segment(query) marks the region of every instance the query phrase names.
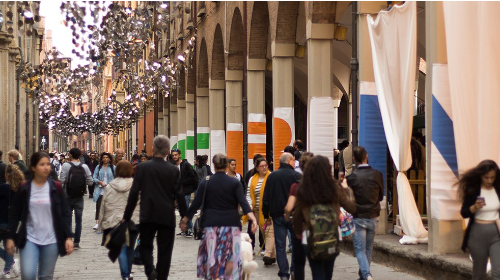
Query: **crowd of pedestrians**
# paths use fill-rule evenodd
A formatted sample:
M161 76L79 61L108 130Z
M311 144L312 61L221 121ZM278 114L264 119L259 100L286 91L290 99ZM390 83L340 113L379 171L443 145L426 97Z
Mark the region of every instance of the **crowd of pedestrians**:
M110 258L118 260L121 279L132 279L133 255L139 255L148 279L168 279L177 225L180 229L179 236L200 240L197 259L197 277L204 279L240 279L243 272L240 245L243 225L247 224L254 254L263 256L263 266L278 265L278 279L304 279L306 262L310 266L313 279L332 279L342 237L342 213L352 213L355 230L352 235L361 280L373 280L370 268L372 250L383 196L383 178L380 172L370 167L366 150L362 146L352 147L346 142L333 165L326 157L307 152L302 141L298 140L284 150L279 159L279 169L272 171L264 155L253 155L254 167L243 176L236 172L237 161L222 154L215 154L210 162L208 156L198 155L193 164L183 158L181 150L170 147L170 140L161 134L153 139L153 155L138 154L127 160L123 148L113 152L89 153L73 147L67 154L38 152L31 155L28 168L17 150L8 151L8 164L2 162L0 153L0 230L5 246L0 251L0 257L6 262L2 274L4 278L20 276L27 279L52 279L57 259L81 248L82 218L86 194L95 204L95 223L92 227L98 234L102 234L102 245L110 250ZM500 205L500 200L483 201L477 197L488 197L489 192L500 192L499 170L495 163L487 162L481 164L460 181L463 202L462 215L471 218L464 243L473 253L475 275L480 275L488 256L492 259L495 274L500 270L497 261L492 255L499 242L490 243L489 251L484 249L488 241L477 237L479 232L491 232L488 240L498 240L498 232L494 232L491 221L498 218L498 211L491 213L490 205ZM14 247L20 248L19 258L14 258ZM155 238L157 249L156 264L153 255ZM479 177L483 185L472 188ZM338 170L338 181L332 170ZM286 255L292 252L291 263ZM180 215L180 221L176 222L176 213Z

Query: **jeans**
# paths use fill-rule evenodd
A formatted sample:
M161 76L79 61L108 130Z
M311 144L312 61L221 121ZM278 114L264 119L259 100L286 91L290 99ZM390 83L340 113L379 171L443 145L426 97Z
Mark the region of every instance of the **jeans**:
M287 230L287 235L289 244L288 242L288 247L291 251L292 249L292 236L291 231Z
M24 248L20 249L21 277L21 279L37 279L37 266L38 268L38 280L52 280L58 255L58 247L57 243L46 245L38 245L31 242L28 239Z
M75 222L75 228L74 243L80 243L81 234L82 228L82 216L84 205L84 201L83 197L71 198L73 197L68 197L68 201L71 214L74 210ZM71 224L71 229L72 227L72 222Z
M187 195L185 195L186 205L188 209L189 209L191 197L191 194ZM191 230L193 227L192 220L189 220L188 223L188 230Z
M3 239L3 241L4 247L2 248L0 248L0 258L4 260L5 262L4 271L10 271L11 267L13 263L13 257L8 254L4 248L7 246L6 245L6 239ZM8 224L0 224L0 228L4 229L8 229Z
M136 240L138 233L137 231L135 234L131 234L130 237L130 247L128 247L124 244L121 251L119 257L118 255L118 260L120 269L121 277L124 278L129 278L132 270L133 261L134 257L134 252ZM139 231L139 226L137 226L137 227Z
M331 260L317 260L311 259L308 249L307 245L302 245L303 250L307 256L311 270L313 279L316 280L331 280L333 276L334 265L336 257L336 256Z
M366 218L354 218L355 230L353 237L353 242L356 256L360 268L358 273L361 279L367 279L367 277L371 275L370 271L371 257L374 242L375 232L378 222L378 218L374 218L370 219Z
M286 250L286 246L287 230L293 233L292 224L293 223L285 221L283 215L277 217L272 217L273 219L274 230L276 251L277 262L279 267L279 271L278 276L281 277L285 277L289 278L291 273L293 274L294 269L294 265L293 254L292 257L292 263L290 269L289 267Z

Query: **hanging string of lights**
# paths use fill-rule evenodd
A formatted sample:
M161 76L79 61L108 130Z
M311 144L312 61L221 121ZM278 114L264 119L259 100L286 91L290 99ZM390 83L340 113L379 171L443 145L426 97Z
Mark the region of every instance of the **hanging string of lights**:
M117 2L109 3L96 1L80 2L67 1L61 5L61 11L65 16L65 23L72 31L74 48L73 53L81 59L86 60L89 64L71 69L70 60L61 56L56 48L46 51L44 60L38 65L27 64L21 76L25 90L38 106L40 121L63 135L78 135L86 131L97 135L116 134L130 127L140 118L144 108L149 108L158 96L169 96L177 87L177 73L181 69L187 70L193 61L196 36L191 37L185 50L172 61L168 55L158 57L152 37L161 38L163 30L168 22L167 4L163 2L144 2L135 9ZM103 107L93 112L83 112L82 104L89 99L94 91L102 85L105 67L110 62L118 74L113 84L113 88ZM76 115L71 114L72 107L79 106L81 113ZM119 102L118 92L123 93L124 99ZM139 68L144 72L139 75Z

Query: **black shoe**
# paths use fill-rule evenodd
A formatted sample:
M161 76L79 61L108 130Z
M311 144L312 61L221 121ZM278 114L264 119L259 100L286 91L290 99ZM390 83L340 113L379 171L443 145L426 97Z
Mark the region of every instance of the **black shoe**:
M81 247L80 248L79 243L74 243L74 250L78 250L82 248Z
M273 259L275 263L275 259L273 258L269 258L271 257L264 256L263 261L265 266L272 265L273 263Z
M192 238L193 236L193 234L191 230L189 230L185 232L184 237L188 238Z
M158 276L156 270L153 270L148 276L148 280L157 280Z
M185 236L186 234L186 233L181 231L180 233L176 234L176 236Z

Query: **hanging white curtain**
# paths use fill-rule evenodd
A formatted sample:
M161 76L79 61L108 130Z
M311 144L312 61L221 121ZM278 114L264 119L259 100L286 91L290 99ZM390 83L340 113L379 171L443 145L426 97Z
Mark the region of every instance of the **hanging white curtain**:
M444 2L445 27L452 110L457 113L453 115L453 121L459 173L477 165L481 160L488 159L495 160L498 164L500 155L500 38L498 30L500 26L500 2Z
M408 179L402 172L406 171L411 165L411 154L410 147L413 113L416 66L416 2L407 2L403 5L394 7L389 11L381 11L375 19L368 15L368 26L372 50L374 72L375 80L382 118L389 149L398 171L397 182L399 213L402 227L406 235L400 240L401 244L427 243L427 232L424 227L412 193Z

